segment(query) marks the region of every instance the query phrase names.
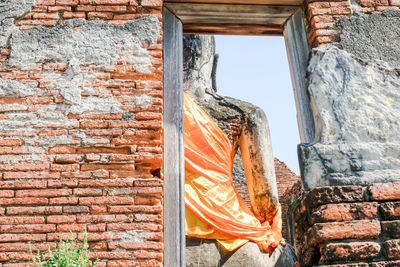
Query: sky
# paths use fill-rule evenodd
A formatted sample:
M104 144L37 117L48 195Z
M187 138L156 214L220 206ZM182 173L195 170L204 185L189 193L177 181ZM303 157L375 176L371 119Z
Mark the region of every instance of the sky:
M267 116L271 133L272 145L274 156L285 162L290 169L299 175L299 168L297 156L297 146L300 142L296 117L296 111L285 45L283 37L247 36L215 36L216 42L216 52L220 55L217 70L217 90L218 94L228 96L246 101L254 104L263 109Z

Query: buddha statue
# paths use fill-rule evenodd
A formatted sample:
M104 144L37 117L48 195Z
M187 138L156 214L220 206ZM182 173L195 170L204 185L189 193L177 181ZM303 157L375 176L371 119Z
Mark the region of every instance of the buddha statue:
M187 266L291 266L296 261L293 249L287 245L283 245L281 231L281 218L269 128L267 119L262 109L250 103L217 94L215 76L218 57L215 53L215 42L213 36L201 35L183 35L183 57L185 104L184 116L185 124L185 192L187 245L186 252ZM232 185L233 158L239 149L240 151L247 183L251 207L247 206Z

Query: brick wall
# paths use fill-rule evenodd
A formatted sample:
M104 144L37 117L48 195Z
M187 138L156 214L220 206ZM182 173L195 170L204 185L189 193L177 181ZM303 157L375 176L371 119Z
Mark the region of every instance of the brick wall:
M81 241L86 227L90 243L91 257L100 259L99 266L161 266L163 258L162 209L162 180L156 175L162 159L162 70L161 1L144 0L38 0L32 10L20 17L13 18L12 32L5 47L1 48L0 86L0 267L23 266L22 262L30 261L27 242L31 242L32 250L47 250L48 245L53 249L61 234L68 237L70 232ZM135 31L140 32L139 24L148 29L146 39L135 35ZM68 22L73 18L84 19L80 21ZM95 46L98 41L106 44Z
M386 183L384 184L373 184L369 186L345 186L323 187L311 190L294 210L293 217L295 230L294 237L296 251L302 266L311 266L317 264L321 266L358 266L363 267L400 266L400 183Z
M316 47L322 44L327 44L339 41L339 32L335 25L336 21L342 18L347 17L354 13L360 13L369 14L375 11L382 11L390 7L400 7L400 0L366 0L354 1L344 0L346 1L338 0L330 1L306 0L305 3L306 7L305 9L309 42L311 47Z

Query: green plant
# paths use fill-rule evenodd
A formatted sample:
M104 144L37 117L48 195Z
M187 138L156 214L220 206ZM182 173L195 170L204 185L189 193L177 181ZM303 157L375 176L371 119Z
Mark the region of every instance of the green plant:
M52 251L49 246L48 254L46 255L37 251L37 255L33 255L31 248L30 249L31 256L35 267L78 267L97 266L96 262L92 264L89 258L89 246L88 246L86 230L85 230L83 243L81 247L79 247L73 237L72 233L70 239L63 240L60 236L60 241L58 247Z

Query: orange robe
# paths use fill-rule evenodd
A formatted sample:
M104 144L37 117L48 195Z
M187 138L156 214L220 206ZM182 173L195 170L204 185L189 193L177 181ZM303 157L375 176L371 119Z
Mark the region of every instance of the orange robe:
M229 251L236 249L250 240L257 243L263 251L267 251L269 247L277 247L282 239L281 231L282 227L280 207L271 221L271 225L267 222L261 224L251 211L235 189L232 183L233 160L235 152L231 143L221 129L188 95L184 93L184 127L185 179L186 235L194 237L209 239L216 239L223 248Z

